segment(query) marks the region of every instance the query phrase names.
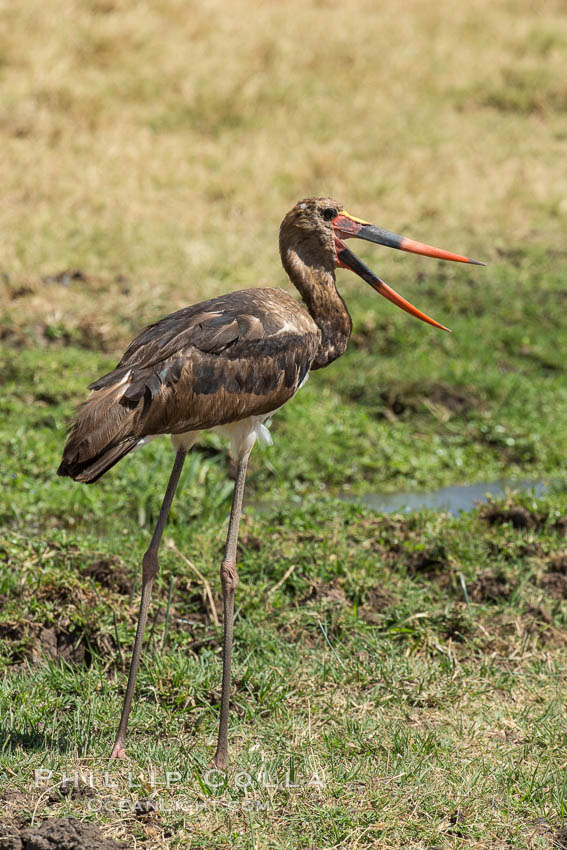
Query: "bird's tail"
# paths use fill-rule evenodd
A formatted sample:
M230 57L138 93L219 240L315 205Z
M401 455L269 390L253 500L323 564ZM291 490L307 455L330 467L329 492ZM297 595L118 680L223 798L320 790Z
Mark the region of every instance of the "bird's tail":
M89 398L78 409L64 451L62 461L57 471L58 475L72 477L76 482L93 483L136 446L140 438L133 431L135 412L130 405L119 404L125 387L114 384L92 392Z

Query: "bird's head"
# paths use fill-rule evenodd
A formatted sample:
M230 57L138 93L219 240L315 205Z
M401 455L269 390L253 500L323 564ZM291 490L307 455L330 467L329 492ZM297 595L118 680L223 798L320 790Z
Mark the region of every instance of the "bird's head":
M332 198L310 198L299 201L285 217L280 228L280 250L283 258L287 249L292 246L304 263L312 268L334 269L339 267L352 270L383 296L412 315L434 326L444 330L448 329L413 306L378 277L345 246L345 239L359 238L392 248L445 260L480 265L484 263L397 235L347 213L341 204Z

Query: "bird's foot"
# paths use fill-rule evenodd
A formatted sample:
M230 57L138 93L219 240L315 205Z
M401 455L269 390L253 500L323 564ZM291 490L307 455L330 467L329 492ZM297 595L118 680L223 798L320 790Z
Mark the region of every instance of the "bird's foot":
M124 747L120 742L116 742L113 748L110 758L113 759L126 759L126 753Z
M228 759L227 754L217 751L214 757L211 761L209 765L209 770L217 770L226 771L228 767Z

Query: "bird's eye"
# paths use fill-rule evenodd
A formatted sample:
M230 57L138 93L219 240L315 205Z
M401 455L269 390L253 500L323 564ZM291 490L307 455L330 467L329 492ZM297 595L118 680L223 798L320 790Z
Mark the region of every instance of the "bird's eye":
M330 221L336 217L338 213L336 209L330 208L325 208L322 212L322 216L326 221Z

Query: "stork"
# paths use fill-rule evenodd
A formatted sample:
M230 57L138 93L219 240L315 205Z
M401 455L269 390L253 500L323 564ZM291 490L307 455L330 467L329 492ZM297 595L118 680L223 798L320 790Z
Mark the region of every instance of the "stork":
M211 766L225 770L228 763L228 726L234 602L238 578L236 564L237 542L248 460L256 439L269 434L264 422L295 395L312 371L327 366L345 352L352 329L351 317L336 287L336 268L350 269L386 298L410 314L442 330L449 330L410 304L371 271L344 245L347 238L358 238L389 247L446 260L484 265L474 260L396 235L346 213L341 204L330 198L310 198L297 203L285 217L280 227L279 245L283 267L302 297L303 305L281 288L259 288L236 291L182 309L145 328L129 345L116 368L90 385L91 394L77 410L57 474L85 483L94 483L123 457L162 433L171 435L175 458L153 535L142 562L142 589L138 622L122 713L111 758L124 758L126 735L153 585L158 569L158 550L185 458L203 430L214 430L229 438L237 469L225 550L220 572L224 619L222 688L218 744Z

